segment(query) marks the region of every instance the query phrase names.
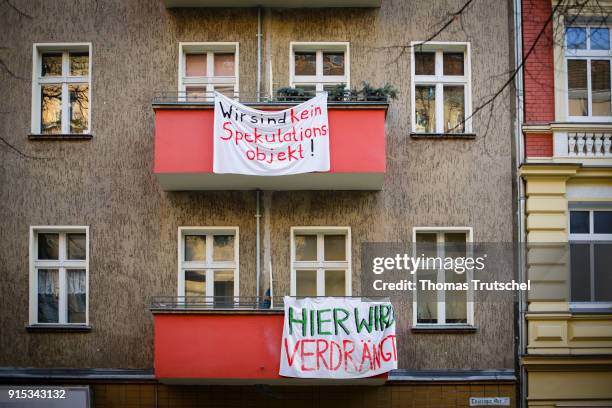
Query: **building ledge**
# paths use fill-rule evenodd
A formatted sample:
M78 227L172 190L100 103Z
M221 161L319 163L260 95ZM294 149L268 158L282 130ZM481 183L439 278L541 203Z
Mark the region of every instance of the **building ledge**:
M517 378L513 369L487 370L418 370L418 371L398 369L390 372L388 380L389 383L408 382L447 382L468 381L472 382L477 381L503 381L516 382Z
M419 133L411 132L409 137L416 139L475 139L477 134L473 133Z
M89 133L85 134L29 134L28 139L32 141L76 141L91 140L93 137L93 135Z
M35 324L26 326L26 330L32 333L43 332L47 333L52 332L89 332L93 329L90 325L74 324Z
M51 380L55 379L60 380L117 380L140 381L150 381L154 380L153 369L124 369L118 368L114 369L102 368L33 368L11 367L0 367L0 380Z

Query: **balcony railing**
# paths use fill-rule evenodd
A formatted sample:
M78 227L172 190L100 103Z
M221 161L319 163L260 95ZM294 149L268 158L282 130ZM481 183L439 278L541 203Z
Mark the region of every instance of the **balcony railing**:
M284 307L283 296L268 297L242 296L201 296L196 297L190 296L157 296L152 299L150 309L153 312L168 311L172 312L207 311L239 311L243 310L256 311L281 311ZM366 297L358 296L343 296L339 298L358 299L365 301L388 301L389 297L379 296L370 296Z
M567 157L574 157L597 158L611 158L612 156L611 148L612 142L612 134L608 133L567 133Z
M181 91L169 91L167 92L157 92L153 97L153 105L186 104L203 105L208 105L213 104L214 92L201 92L193 93ZM308 93L304 95L287 96L279 95L263 95L258 98L255 94L234 93L232 98L244 104L251 105L269 104L276 105L288 105L297 104L308 100L314 97L314 93ZM374 94L364 95L360 93L355 94L347 90L342 95L330 94L328 100L328 104L364 104L368 105L375 104L388 104L389 98L385 95Z

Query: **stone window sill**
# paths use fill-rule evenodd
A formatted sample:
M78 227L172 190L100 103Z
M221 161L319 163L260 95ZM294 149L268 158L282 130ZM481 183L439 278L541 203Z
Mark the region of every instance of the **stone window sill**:
M477 327L468 325L418 325L410 328L411 332L416 333L473 333L477 332Z
M26 330L31 333L44 332L89 332L93 329L90 325L78 324L35 324L26 326Z
M473 133L418 133L412 132L409 137L416 139L475 139L477 134Z
M29 134L28 139L32 141L74 141L91 140L93 136L89 133L85 134Z

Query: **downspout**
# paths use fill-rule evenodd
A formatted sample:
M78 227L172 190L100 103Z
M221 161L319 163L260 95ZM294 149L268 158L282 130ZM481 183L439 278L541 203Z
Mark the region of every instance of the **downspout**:
M260 196L261 190L257 189L256 192L256 212L255 216L256 220L256 305L259 306L260 302L260 276L261 272L260 263L260 220L261 216L260 209Z
M257 14L257 67L256 90L256 94L257 102L261 102L261 85L262 63L262 26L261 7L258 7Z
M522 0L514 0L514 24L515 68L517 72L515 80L516 98L515 144L516 148L515 163L515 172L517 199L517 261L519 282L527 282L527 269L525 263L526 258L525 209L525 195L524 184L519 172L524 160L524 143L522 129L524 118L524 107L523 102L524 96L522 63L523 59L522 34ZM521 362L521 356L526 355L526 330L525 317L527 305L527 294L523 291L519 291L518 318L518 333L517 356L519 367L519 385L520 389L519 402L521 408L527 408L527 378L525 368Z

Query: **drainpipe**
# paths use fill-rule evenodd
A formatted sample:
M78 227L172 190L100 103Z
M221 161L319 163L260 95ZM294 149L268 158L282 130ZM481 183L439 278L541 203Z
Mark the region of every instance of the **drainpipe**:
M517 199L517 224L518 254L517 258L519 282L527 282L526 253L525 210L525 197L524 184L519 172L520 167L524 161L524 147L522 129L524 114L523 98L524 94L523 83L523 71L520 65L523 59L522 34L522 9L521 0L514 0L514 28L515 62L515 70L518 70L515 81L516 97L515 143L516 148L515 163L515 172ZM525 368L520 361L521 356L526 354L526 330L525 317L527 305L527 294L520 290L518 309L518 332L517 357L519 365L520 408L527 408L527 377Z
M262 26L261 7L258 7L257 14L257 20L258 18L257 27L257 77L256 92L257 102L261 102L261 85L262 63Z
M257 305L259 305L260 297L260 275L261 271L260 266L260 220L261 216L260 209L260 194L261 192L258 188L256 191L256 216L255 214L256 222L256 297Z

